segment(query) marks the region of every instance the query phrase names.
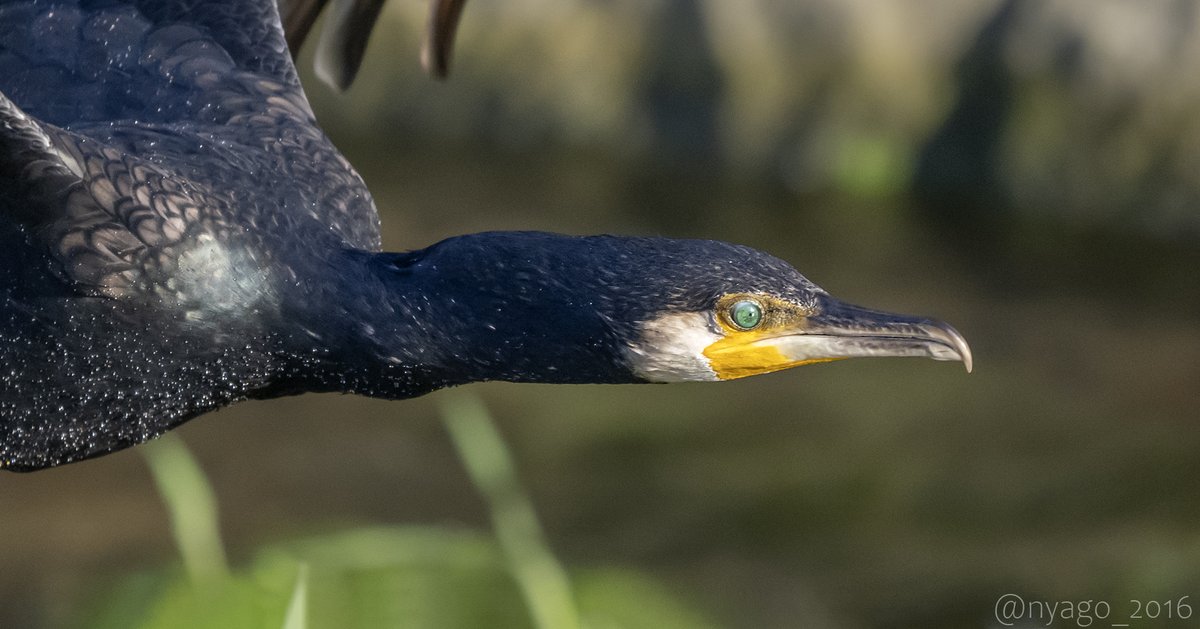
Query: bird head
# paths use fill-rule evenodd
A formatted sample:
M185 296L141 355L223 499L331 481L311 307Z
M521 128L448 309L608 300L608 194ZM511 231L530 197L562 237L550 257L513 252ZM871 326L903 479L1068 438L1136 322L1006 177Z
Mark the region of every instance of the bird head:
M718 241L606 236L571 237L537 232L492 232L452 238L420 252L404 254L393 265L419 284L422 303L437 313L436 333L459 363L459 370L486 375L472 378L548 382L658 382L730 380L813 363L866 356L914 356L961 361L971 370L971 353L963 337L949 325L938 320L865 309L836 300L782 260L748 247Z
M643 323L638 343L631 344L631 363L646 380L662 382L694 380L731 380L811 364L856 357L885 356L916 356L963 362L969 372L973 366L970 350L962 336L951 326L938 320L872 310L840 302L817 287L806 299L798 300L769 291L747 291L735 289L715 295L711 306L698 311L667 313Z

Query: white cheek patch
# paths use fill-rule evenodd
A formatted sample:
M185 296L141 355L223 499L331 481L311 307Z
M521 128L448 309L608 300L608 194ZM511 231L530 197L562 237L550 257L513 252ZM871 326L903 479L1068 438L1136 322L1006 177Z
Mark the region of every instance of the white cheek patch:
M625 355L634 372L647 381L664 383L690 381L714 381L719 380L702 351L723 336L713 329L711 317L704 313L671 313L643 324L641 337L629 346Z

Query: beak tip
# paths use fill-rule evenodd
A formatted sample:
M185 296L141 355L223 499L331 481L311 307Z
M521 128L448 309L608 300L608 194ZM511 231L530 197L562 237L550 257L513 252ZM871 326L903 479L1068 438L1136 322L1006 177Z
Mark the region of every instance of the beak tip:
M969 346L963 337L955 331L955 348L960 355L960 359L968 373L973 373L973 357Z
M939 322L937 326L946 333L947 340L952 348L958 355L959 359L963 364L968 374L973 372L973 358L971 350L964 337L953 327L943 322Z
M969 374L973 371L973 358L971 350L964 337L952 326L942 321L931 319L919 327L934 341L942 346L942 360L952 360L956 359L962 363Z

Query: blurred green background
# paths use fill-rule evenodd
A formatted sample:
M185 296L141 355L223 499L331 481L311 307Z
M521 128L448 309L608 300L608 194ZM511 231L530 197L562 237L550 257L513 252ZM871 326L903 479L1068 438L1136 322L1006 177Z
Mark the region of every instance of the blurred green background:
M491 228L718 238L748 244L781 256L838 297L868 306L942 317L961 329L974 348L976 372L968 377L958 365L914 360L846 361L717 385L625 386L471 385L497 420L554 554L578 581L576 595L671 616L657 625L745 628L994 627L993 604L1006 592L1046 601L1107 600L1120 623L1138 601L1200 600L1200 286L1200 9L1191 1L1035 0L471 0L465 13L450 82L424 79L416 60L425 2L390 0L355 88L340 96L309 76L304 79L319 118L377 196L388 249L413 249L454 234ZM494 554L488 513L437 415L454 390L396 404L333 394L246 403L193 421L179 430L215 492L230 563L244 581L279 572L286 587L266 606L282 614L296 574L272 559L322 539L326 554L354 558L450 544L477 570L468 577L444 570L422 582L365 579L386 600L389 586L448 610L439 623L414 619L410 626L529 627L519 594ZM85 463L0 480L0 627L120 626L145 615L134 593L164 587L180 565L168 515L139 448ZM1137 627L1194 627L1200 619L1130 620ZM330 584L313 577L313 605ZM623 575L594 586L597 573Z

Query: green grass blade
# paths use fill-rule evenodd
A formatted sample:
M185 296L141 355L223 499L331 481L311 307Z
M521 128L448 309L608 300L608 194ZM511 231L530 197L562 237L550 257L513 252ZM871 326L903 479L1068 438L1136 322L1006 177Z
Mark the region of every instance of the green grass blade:
M530 499L521 487L509 452L481 401L475 396L460 393L442 398L441 411L444 422L471 478L489 507L495 533L509 569L517 582L535 623L541 629L580 629L581 622L566 572L548 547Z
M140 447L147 462L154 480L168 510L174 537L187 573L195 584L216 583L228 577L229 571L220 535L215 495L205 475L187 449L182 440L170 432Z
M301 563L296 581L286 614L282 629L307 629L308 569L307 564Z

